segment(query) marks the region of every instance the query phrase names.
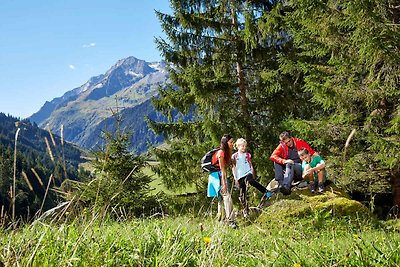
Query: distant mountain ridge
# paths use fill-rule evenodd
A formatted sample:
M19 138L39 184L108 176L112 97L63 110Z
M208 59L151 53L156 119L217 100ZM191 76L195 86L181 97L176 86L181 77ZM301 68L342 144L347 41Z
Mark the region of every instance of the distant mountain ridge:
M67 92L62 96L45 103L41 109L30 117L29 120L38 124L38 126L44 128L48 125L53 132L60 134L61 125L63 125L65 139L87 149L91 149L102 143L100 136L102 130L110 131L114 126L113 112L120 111L122 115L123 126L132 133L133 149L140 153L146 151L148 142L155 144L162 141L162 137L154 134L146 125L145 117L149 116L153 119L162 120L162 116L155 111L151 104L151 98L157 95L159 86L165 84L169 78L163 62L154 62L150 63L133 57L129 57L120 60L105 73L91 78L83 85Z

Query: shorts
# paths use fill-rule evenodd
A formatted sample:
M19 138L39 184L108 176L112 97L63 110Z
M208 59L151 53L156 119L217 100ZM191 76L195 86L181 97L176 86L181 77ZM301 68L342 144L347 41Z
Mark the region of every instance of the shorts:
M217 197L219 194L220 188L221 190L220 179L221 173L219 172L211 172L209 175L208 179L207 196L208 197Z
M222 172L211 172L209 175L208 181L207 194L208 197L218 197L220 194L221 187L220 178L222 174L220 173ZM227 180L226 183L226 184L228 188L228 193L229 191L229 184Z

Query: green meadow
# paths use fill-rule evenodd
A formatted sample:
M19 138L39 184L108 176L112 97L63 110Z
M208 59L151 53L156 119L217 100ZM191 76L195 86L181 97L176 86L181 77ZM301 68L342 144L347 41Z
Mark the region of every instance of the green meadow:
M241 216L237 206L239 229L231 229L224 223L215 219L215 205L211 202L205 207L198 207L195 211L181 215L164 213L153 218L119 219L111 219L107 214L104 218L99 213L83 210L77 217L67 213L55 220L38 220L17 230L1 229L0 238L1 249L0 254L1 266L297 266L400 266L400 226L397 221L378 221L371 215L369 210L358 202L348 199L344 193L332 188L322 195L311 195L307 190L295 192L288 198L276 193L271 200L266 202L263 209L252 209L250 218L246 219Z

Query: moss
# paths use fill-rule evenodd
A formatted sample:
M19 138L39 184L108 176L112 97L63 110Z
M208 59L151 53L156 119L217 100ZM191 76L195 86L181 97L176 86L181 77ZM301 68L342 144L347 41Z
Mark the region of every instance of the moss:
M388 230L394 230L398 232L400 232L400 220L398 219L391 219L393 220L388 220L384 222L384 224Z
M284 196L279 193L270 199L266 209L264 207L262 214L255 220L259 223L275 223L284 224L293 222L301 218L313 217L319 213L327 213L326 219L334 217L342 217L371 218L372 216L368 208L361 204L360 202L353 200L342 190L333 185L328 186L323 194L313 194L307 189L293 191L290 196Z

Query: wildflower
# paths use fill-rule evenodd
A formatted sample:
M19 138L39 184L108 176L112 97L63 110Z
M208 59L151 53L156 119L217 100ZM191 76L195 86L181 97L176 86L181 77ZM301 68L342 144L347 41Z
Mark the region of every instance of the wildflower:
M211 242L212 241L210 237L203 237L203 240L206 245L209 245Z
M295 267L301 267L301 264L300 263L296 263L292 266Z
M353 238L355 239L359 239L360 238L357 234L353 234Z

